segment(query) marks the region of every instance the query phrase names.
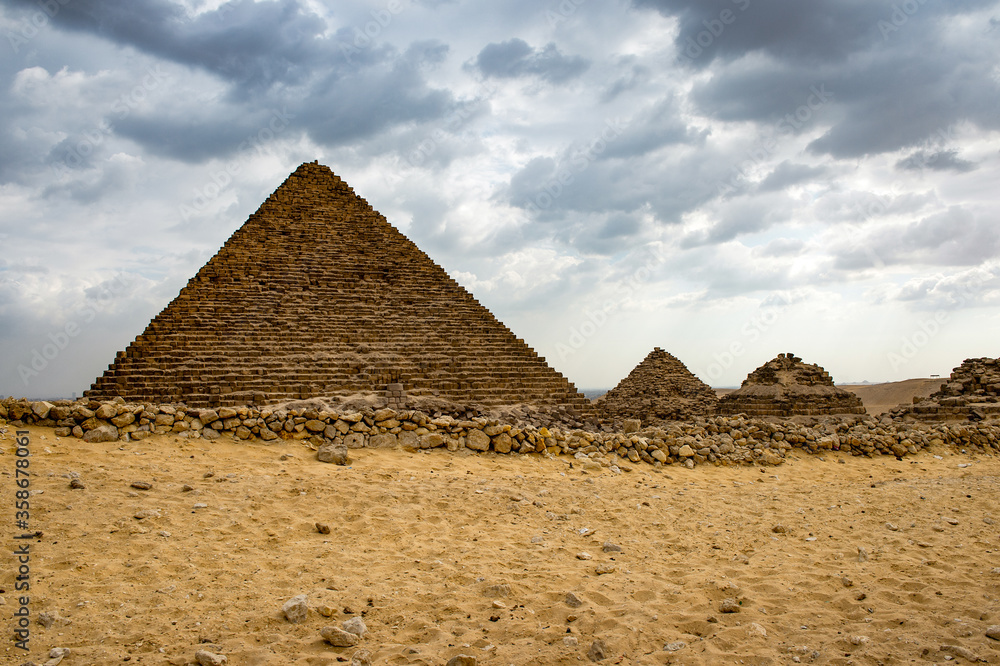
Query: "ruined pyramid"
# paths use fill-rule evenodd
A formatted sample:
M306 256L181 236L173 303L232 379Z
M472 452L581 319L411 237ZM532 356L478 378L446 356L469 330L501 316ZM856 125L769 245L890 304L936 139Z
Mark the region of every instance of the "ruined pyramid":
M722 397L719 402L719 413L724 415L745 414L749 416L771 416L784 417L804 415L863 414L867 412L858 395L837 387L830 376L820 365L807 364L793 354L781 354L750 373L739 389Z
M683 363L670 354L657 347L616 386L599 401L599 409L605 418L614 421L629 419L639 419L644 426L670 420L683 420L715 414L717 399L714 391L691 373Z
M139 402L182 402L191 407L259 405L313 397L377 393L395 398L395 405L405 404L400 395L432 397L465 405L525 404L587 408L590 402L549 365L326 166L307 162L292 173L149 325L115 360L85 395L99 400L119 396Z
M894 418L904 418L926 421L960 420L977 421L1000 418L1000 359L984 357L965 359L961 365L953 370L947 382L943 383L940 389L928 398L916 401L909 405L901 405L890 412Z

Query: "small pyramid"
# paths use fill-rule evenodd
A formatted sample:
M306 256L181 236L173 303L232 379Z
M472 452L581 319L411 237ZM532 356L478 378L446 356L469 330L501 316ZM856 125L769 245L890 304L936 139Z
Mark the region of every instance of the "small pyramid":
M792 353L779 355L753 371L742 384L740 389L722 397L719 402L719 413L724 415L745 414L749 416L772 416L783 417L803 415L860 414L867 413L859 397L853 393L835 386L831 376L821 367L814 364L807 364Z
M605 418L611 420L638 419L644 426L665 421L690 419L715 414L717 401L715 392L698 378L677 358L657 347L621 381L600 400L600 409Z
M893 417L910 417L918 420L933 421L962 420L977 421L1000 418L1000 359L984 357L967 359L958 367L954 368L947 382L928 398L916 401L911 405L902 405L893 410Z
M384 392L391 406L403 406L407 396L435 398L460 404L563 406L590 409L588 400L418 248L326 166L307 162L292 173L132 343L84 395L102 400L119 396L138 402L182 402L191 407L258 405L308 398Z

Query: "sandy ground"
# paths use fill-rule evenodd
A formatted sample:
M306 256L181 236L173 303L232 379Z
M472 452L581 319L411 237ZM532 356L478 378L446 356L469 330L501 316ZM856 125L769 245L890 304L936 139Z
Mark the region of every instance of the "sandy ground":
M1000 484L1000 458L939 450L903 460L797 455L780 467L630 467L629 473L585 473L568 458L361 450L349 468L321 464L302 443L238 443L226 438L212 444L161 436L137 443L92 444L54 437L51 430L31 428L31 529L44 531L31 545L31 612L60 616L49 629L32 621L31 660L39 664L52 646L72 648L64 666L134 663L188 665L199 648L227 656L231 665L348 663L358 648L333 648L320 639L320 629L362 614L370 632L361 643L376 664L436 664L464 652L484 664L590 664L586 653L596 638L608 644L608 664L859 664L968 663L959 653L1000 664L1000 643L985 637L988 626L1000 623ZM13 428L0 440L0 517L5 552L13 550ZM8 559L2 571L4 637L13 633L14 575ZM302 624L289 624L280 612L284 601L307 593L312 611ZM29 660L7 640L0 651L4 665ZM739 613L719 612L726 598L735 599ZM71 472L78 473L85 489L70 489ZM584 603L575 609L565 602L571 591ZM329 523L331 534L317 533L315 522ZM605 541L621 546L621 552L603 552ZM152 484L147 491L130 487L137 480Z
M875 415L882 414L901 404L912 404L914 397L926 398L938 390L948 380L939 378L921 378L889 383L865 385L837 385L841 388L852 391L862 399L868 413Z

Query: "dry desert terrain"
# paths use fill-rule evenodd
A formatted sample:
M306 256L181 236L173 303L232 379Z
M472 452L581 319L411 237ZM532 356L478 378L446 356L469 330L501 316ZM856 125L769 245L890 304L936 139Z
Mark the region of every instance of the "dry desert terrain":
M594 641L604 642L608 664L783 664L1000 663L1000 643L987 637L1000 623L1000 460L988 455L942 449L900 459L793 453L785 464L769 468L624 465L623 472L584 470L569 457L356 449L349 467L321 463L303 442L243 443L226 437L214 442L159 435L141 442L98 444L54 437L50 429L31 428L32 528L44 533L31 543L31 655L4 643L2 663L44 662L51 647L71 649L62 665L193 664L198 649L225 656L231 665L363 663L366 650L372 664L442 664L460 653L498 665L587 664ZM14 430L10 426L0 440L0 493L5 536L13 533ZM320 630L360 616L369 630L356 648L334 648L321 638ZM281 612L286 600L305 593L310 610L304 622L293 624ZM15 602L13 568L3 567L4 622L10 624ZM316 523L329 524L330 534L318 533Z

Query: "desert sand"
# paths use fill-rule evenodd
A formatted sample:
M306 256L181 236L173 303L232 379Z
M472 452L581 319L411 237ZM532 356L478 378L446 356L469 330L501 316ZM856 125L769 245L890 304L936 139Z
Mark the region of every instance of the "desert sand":
M571 458L367 449L352 451L351 466L323 465L303 442L210 442L157 435L141 442L98 444L54 437L50 428L31 428L32 529L44 534L31 542L31 660L41 665L51 647L70 647L64 666L134 663L190 665L199 649L226 656L230 665L349 663L358 650L368 650L373 664L443 664L458 653L476 657L479 664L591 664L587 653L596 639L606 643L609 664L863 664L1000 662L1000 644L985 635L1000 622L1000 512L997 503L1000 458L941 448L905 458L793 454L777 468L627 465L623 473L581 470ZM0 490L6 549L12 544L14 429L9 427L0 442ZM356 648L334 648L320 638L320 629L362 615L369 632ZM5 565L0 582L7 636L15 603L12 568ZM298 594L308 594L309 616L293 625L282 614L283 603ZM30 659L6 641L2 663L19 664ZM47 629L35 621L43 611L56 621ZM329 524L330 534L318 533L316 522ZM720 611L727 598L738 612ZM75 474L84 488L70 489ZM566 603L571 592L582 605Z

